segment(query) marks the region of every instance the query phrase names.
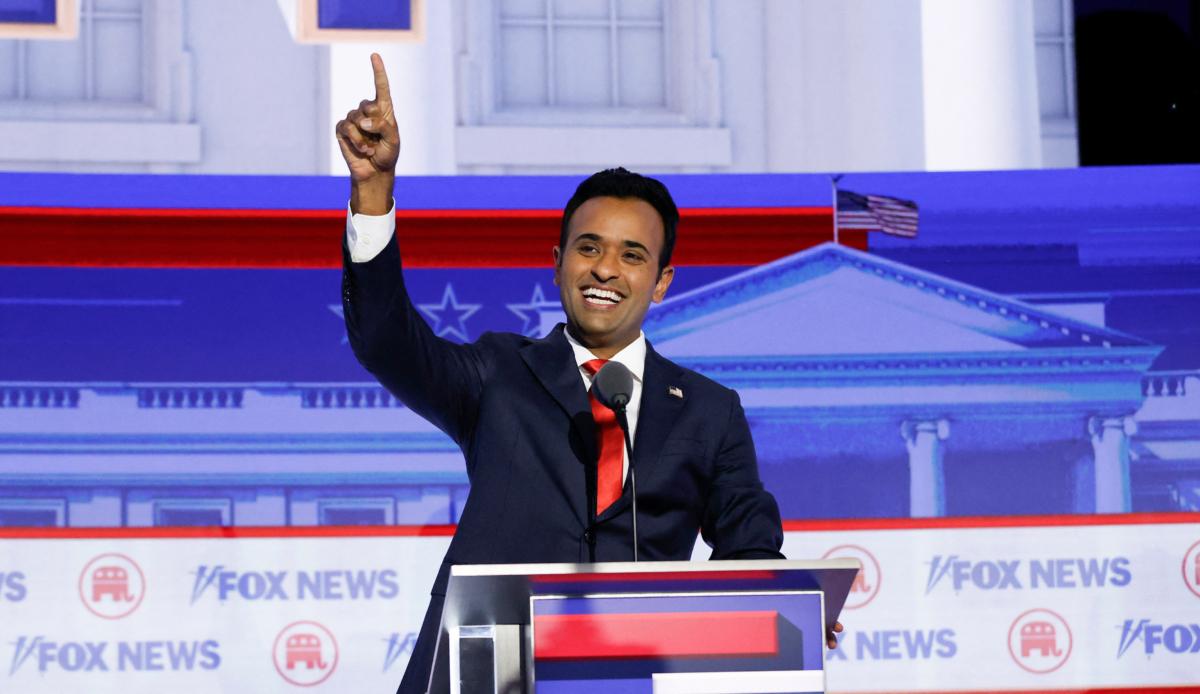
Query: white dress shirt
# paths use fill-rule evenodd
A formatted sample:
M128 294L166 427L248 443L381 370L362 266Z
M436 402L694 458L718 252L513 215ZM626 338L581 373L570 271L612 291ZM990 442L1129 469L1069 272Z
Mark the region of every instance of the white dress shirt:
M395 203L385 215L352 214L348 209L346 235L347 248L352 262L359 263L370 261L388 244L394 234L395 226ZM639 414L646 352L645 334L640 332L638 338L613 356L609 361L617 361L627 367L633 376L633 389L626 409L630 442L634 442ZM565 335L572 348L585 389L590 389L592 377L583 367L584 363L598 357L573 338L564 328ZM622 481L627 477L630 462L627 450L623 456Z
M627 367L633 376L633 386L629 402L626 407L626 411L629 428L629 436L631 444L635 441L635 437L642 392L642 385L646 353L646 342L644 334L640 332L638 338L613 356L609 361L616 361ZM585 389L591 389L592 376L582 367L585 362L598 358L591 351L574 339L564 326L564 333L573 350L576 362L584 382ZM622 482L626 479L630 463L628 451L624 452L623 459Z
M348 208L346 235L347 248L352 261L358 263L370 261L386 246L393 236L395 227L395 202L385 215L352 214Z

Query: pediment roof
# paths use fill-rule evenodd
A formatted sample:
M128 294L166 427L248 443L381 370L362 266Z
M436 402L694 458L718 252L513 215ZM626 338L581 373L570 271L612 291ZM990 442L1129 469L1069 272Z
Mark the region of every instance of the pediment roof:
M669 299L649 312L643 328L658 350L672 358L856 356L966 354L1029 356L1030 351L1108 354L1131 347L1141 355L1157 349L1143 339L1101 326L1082 322L1027 303L864 252L828 242Z

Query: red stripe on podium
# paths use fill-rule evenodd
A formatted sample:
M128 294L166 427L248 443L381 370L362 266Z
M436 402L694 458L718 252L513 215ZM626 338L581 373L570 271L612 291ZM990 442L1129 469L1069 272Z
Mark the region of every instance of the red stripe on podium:
M539 660L562 660L679 657L769 656L778 654L778 613L774 611L541 615L534 618L535 658Z

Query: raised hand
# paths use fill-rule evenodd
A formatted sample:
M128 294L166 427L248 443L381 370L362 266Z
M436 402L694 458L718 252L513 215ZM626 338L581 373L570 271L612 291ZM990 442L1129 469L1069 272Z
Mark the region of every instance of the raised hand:
M372 53L371 58L376 92L374 99L362 101L357 108L348 112L345 118L337 123L335 132L339 146L349 169L352 183L351 208L355 213L384 214L390 209L395 170L400 148L400 140L387 76L381 57Z

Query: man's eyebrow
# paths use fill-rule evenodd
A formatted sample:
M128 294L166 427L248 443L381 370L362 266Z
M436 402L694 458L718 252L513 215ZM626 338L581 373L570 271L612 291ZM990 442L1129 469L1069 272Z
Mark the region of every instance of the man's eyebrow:
M601 236L597 234L585 232L578 235L575 239L574 243L578 243L582 241L587 241L598 242L602 240ZM632 240L625 240L622 245L627 248L639 249L649 254L649 249L642 243Z

